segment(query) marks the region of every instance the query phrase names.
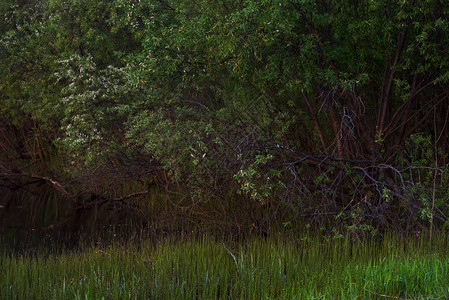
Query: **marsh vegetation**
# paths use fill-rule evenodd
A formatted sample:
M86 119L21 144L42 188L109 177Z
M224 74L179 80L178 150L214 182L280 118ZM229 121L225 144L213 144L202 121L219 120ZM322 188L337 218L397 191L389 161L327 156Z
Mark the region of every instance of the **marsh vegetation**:
M169 238L157 240L144 240L137 243L113 243L107 246L86 245L81 249L55 253L48 249L20 254L3 251L0 260L0 298L5 299L380 299L385 298L408 299L445 299L449 297L449 267L446 236L437 236L430 251L427 238L388 236L381 240L371 239L355 243L351 238L324 239L320 236L301 235L278 238L252 238L236 242L207 236L195 239Z

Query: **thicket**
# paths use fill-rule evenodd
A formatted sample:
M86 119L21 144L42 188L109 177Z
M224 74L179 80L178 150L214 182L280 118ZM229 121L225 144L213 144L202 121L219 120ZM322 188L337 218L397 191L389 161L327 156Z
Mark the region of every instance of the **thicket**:
M299 217L307 217L311 225L330 225L329 230L350 230L354 232L374 232L380 229L417 230L447 225L448 204L449 96L449 2L436 0L394 1L281 0L277 1L187 1L19 0L3 0L0 5L0 186L3 191L31 191L42 183L51 186L65 199L80 207L98 203L126 204L131 199L145 200L153 185L184 196L190 207L213 207L216 214L230 197L265 213L250 225L269 232L271 220L278 220L286 226Z

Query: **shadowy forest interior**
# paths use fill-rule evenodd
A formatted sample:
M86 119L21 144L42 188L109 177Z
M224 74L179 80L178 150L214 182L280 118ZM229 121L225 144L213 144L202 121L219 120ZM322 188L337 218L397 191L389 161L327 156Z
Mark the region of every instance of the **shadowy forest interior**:
M317 244L339 240L343 244L397 235L413 237L418 241L445 243L449 212L449 2L441 0L215 0L1 0L0 13L0 237L12 250L23 251L57 240L70 250L83 241L112 242L119 237L135 245L145 239L156 240L172 237L199 239L205 235L226 240L283 237L300 241L315 233L323 239ZM297 294L295 288L280 294L247 294L230 283L209 295L195 290L197 297L287 298ZM220 251L206 244L190 247L211 247L231 259L239 267L237 246ZM387 297L381 285L362 289L364 297ZM392 295L424 295L398 289L392 289ZM324 289L317 289L301 297L318 297ZM431 291L432 295L449 295L447 281L445 290ZM180 294L160 294L167 298L184 295Z

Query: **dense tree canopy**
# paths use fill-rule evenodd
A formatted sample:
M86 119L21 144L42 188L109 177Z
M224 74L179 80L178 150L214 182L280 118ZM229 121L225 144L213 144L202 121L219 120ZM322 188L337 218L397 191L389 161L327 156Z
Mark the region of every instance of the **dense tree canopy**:
M131 193L124 183L134 182L132 193L139 193L139 182L151 180L169 190L183 190L194 201L209 201L235 193L244 201L252 201L265 208L269 218L308 216L319 223L325 218L340 226L368 230L393 226L410 228L422 224L445 223L448 211L449 93L449 3L438 0L395 1L373 0L185 1L23 0L1 2L0 15L0 188L16 188L26 178L43 180L81 205L86 194L101 195L102 199L116 199Z

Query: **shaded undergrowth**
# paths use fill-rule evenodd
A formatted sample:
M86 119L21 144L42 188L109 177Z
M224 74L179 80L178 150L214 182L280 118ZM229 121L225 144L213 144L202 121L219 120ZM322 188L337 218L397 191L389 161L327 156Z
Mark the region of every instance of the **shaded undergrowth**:
M441 234L434 241L431 251L426 237L385 236L382 240L370 239L355 243L350 237L327 240L317 236L254 238L239 242L206 237L191 239L167 239L129 243L118 243L108 246L91 245L81 249L56 253L43 252L18 254L4 250L0 259L0 298L5 299L308 299L361 299L400 298L447 299L449 295L449 268L446 237Z

